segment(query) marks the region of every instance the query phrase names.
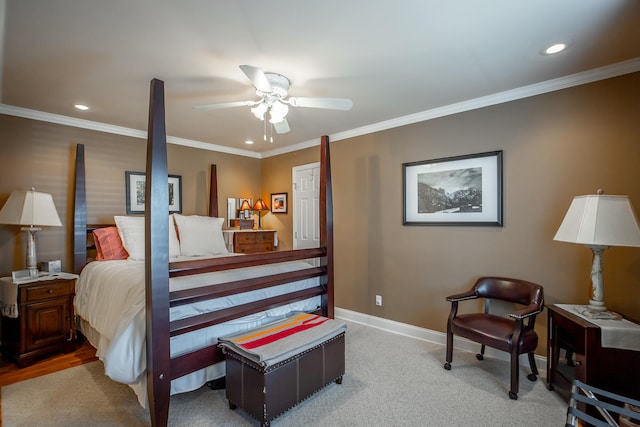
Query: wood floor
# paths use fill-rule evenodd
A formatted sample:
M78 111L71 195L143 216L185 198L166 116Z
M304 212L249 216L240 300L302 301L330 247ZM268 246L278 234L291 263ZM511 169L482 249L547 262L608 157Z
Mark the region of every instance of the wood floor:
M97 360L95 348L90 345L85 339L75 351L66 354L60 353L51 355L38 361L29 367L19 368L12 362L0 358L0 387L44 375ZM1 394L0 396L0 427L2 426Z

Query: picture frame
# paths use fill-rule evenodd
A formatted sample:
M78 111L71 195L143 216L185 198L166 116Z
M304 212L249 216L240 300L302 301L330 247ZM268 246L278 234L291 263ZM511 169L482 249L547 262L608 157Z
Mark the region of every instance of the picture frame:
M503 151L496 151L414 162L403 163L403 225L496 226L503 226Z
M271 193L271 213L287 213L288 209L288 195L287 191L282 193Z
M126 202L126 214L144 214L145 210L145 197L146 175L144 172L125 171ZM168 175L169 213L182 213L182 177L179 175Z

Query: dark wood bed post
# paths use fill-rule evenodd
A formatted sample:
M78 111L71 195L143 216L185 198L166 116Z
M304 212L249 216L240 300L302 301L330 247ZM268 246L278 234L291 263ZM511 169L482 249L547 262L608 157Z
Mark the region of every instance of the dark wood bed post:
M330 156L330 144L329 137L325 135L321 137L321 165L320 178L321 182L320 191L320 247L326 248L327 288L327 293L322 296L322 308L323 314L327 317L334 318L334 260L333 237L333 217L332 194L331 169Z
M87 261L87 235L86 231L87 221L86 191L85 176L84 144L76 144L75 170L74 213L74 246L73 269L74 273L79 274L81 270Z
M167 427L169 410L171 374L170 370L169 299L169 274L168 193L166 189L168 176L164 98L164 82L155 78L151 82L146 167L145 216L145 257L146 325L147 389L152 427Z
M215 164L211 164L210 171L210 190L209 195L210 193L209 204L209 217L218 217L218 205L217 182L217 168Z

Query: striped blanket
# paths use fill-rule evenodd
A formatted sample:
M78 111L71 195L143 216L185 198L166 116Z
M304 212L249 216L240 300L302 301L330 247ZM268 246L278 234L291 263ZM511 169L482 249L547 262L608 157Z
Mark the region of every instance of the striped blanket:
M337 320L306 313L296 313L286 319L257 328L234 336L219 338L220 345L257 363L264 367L270 366L304 351L340 334L346 330L346 323Z

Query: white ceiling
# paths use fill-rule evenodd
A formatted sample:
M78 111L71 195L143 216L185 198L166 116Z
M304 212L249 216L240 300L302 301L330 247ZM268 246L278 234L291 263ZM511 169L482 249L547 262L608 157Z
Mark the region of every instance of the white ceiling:
M147 129L149 84L152 77L165 81L167 132L173 142L237 152L259 157L312 144L323 134L339 137L423 119L431 112L456 111L469 100L500 99L497 93L518 94L504 100L533 93L525 88L608 65L624 72L640 70L640 0L377 0L268 0L0 0L5 6L2 61L1 112L27 116L42 113L53 121L82 119L108 125L104 128L142 136ZM263 142L263 123L255 118L247 107L208 111L192 110L195 105L256 99L254 88L239 68L244 63L286 75L291 81L290 96L343 97L354 100L351 112L292 107L288 116L291 133L274 136L274 143ZM557 41L569 43L569 49L555 56L541 55L542 48ZM85 113L74 110L73 103L85 103L93 108ZM256 141L251 147L243 143L247 138Z

